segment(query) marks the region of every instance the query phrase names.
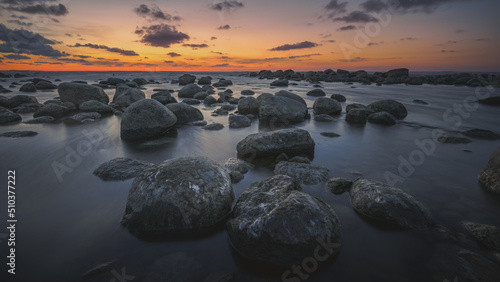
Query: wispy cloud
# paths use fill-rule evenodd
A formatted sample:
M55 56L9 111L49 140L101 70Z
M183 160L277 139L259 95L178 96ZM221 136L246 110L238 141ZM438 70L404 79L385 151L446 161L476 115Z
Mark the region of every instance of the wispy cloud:
M173 16L167 13L162 11L159 7L155 6L150 7L146 4L140 4L138 7L134 8L134 12L138 15L142 17L146 18L151 21L159 20L160 21L180 21L181 17L177 16Z
M105 50L111 52L120 54L124 56L140 56L135 51L131 50L126 50L119 48L113 47L109 47L104 45L90 44L92 43L83 44L77 43L74 45L68 45L68 47L86 47L94 49L100 49Z
M173 57L177 57L181 56L181 54L173 52L171 52L167 53L168 56Z
M270 51L286 51L290 50L299 49L313 48L321 45L319 44L308 41L305 41L301 42L293 44L286 44L272 48Z
M227 30L231 29L231 26L227 24L225 25L223 25L216 28L219 30Z
M217 2L211 5L210 8L213 10L218 11L231 12L237 9L245 7L243 3L239 1L229 0L225 0L223 1Z
M352 11L352 12L342 17L339 17L333 18L333 21L341 21L347 23L363 23L374 22L378 22L379 20L373 16L362 11Z
M339 27L341 28L337 29L337 31L345 31L356 30L356 27L353 25L346 25L348 26Z
M210 47L206 44L204 43L202 44L183 44L184 47L189 47L193 49L194 50L196 50L202 48L206 48Z

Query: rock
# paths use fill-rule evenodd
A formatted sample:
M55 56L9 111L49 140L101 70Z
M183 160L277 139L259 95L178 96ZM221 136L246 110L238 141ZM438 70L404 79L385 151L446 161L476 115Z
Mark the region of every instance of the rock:
M207 96L204 100L203 102L204 104L209 106L214 104L217 103L217 99L215 97L211 96Z
M240 99L236 98L230 98L228 102L231 104L237 105L238 104Z
M223 78L219 80L219 82L214 83L213 86L216 87L226 87L230 85L233 85L233 82L231 80L227 80Z
M59 88L55 85L53 83L45 81L40 81L36 84L35 88L38 90L50 90Z
M1 137L18 138L25 137L30 137L38 135L38 133L33 131L14 131L10 132L1 133L0 136Z
M107 104L109 103L109 98L103 90L102 88L96 86L74 83L61 83L58 87L58 92L61 98L61 102L70 102L76 105L80 104L87 101L94 100Z
M0 107L6 108L10 108L9 98L8 98L4 96L0 96Z
M386 75L388 76L384 79L384 84L392 84L405 83L408 78L409 74L409 70L405 68L399 68L401 69L397 69L389 70Z
M33 113L43 106L42 104L34 103L31 103L27 104L22 104L19 106L13 109L12 110L17 113Z
M436 140L441 143L454 144L467 144L471 142L473 142L469 139L460 137L446 136L441 136Z
M315 114L319 114L336 115L340 114L342 112L342 108L340 104L337 100L332 99L323 97L321 97L316 99L313 105L313 109Z
M60 105L65 107L71 110L72 111L76 111L77 109L76 105L70 102L64 102L60 104Z
M189 105L184 103L177 103L175 104L170 104L166 105L167 108L174 113L177 118L177 123L180 124L187 124L187 123L204 119L203 115L200 110Z
M346 102L346 97L340 94L332 94L331 97L331 99L333 99L339 102Z
M274 95L276 96L285 97L291 99L292 99L305 105L306 107L307 105L307 104L303 98L298 95L293 93L289 91L283 90L281 90Z
M218 109L214 111L213 110L212 116L221 116L228 115L229 113L228 111L221 108Z
M113 113L113 109L109 106L105 104L98 101L92 100L81 103L78 107L79 109L84 112L96 112L102 114L104 114Z
M161 91L151 95L151 99L157 100L159 102L164 105L172 103L177 103L177 100L173 97L171 95L168 91Z
M85 113L80 113L67 118L66 118L65 122L69 123L73 123L78 124L83 123L86 121L88 122L89 119L94 121L100 119L102 115L96 112L83 112Z
M204 100L209 94L207 92L203 91L201 92L199 92L192 97L195 99L200 100Z
M138 85L140 86L148 84L147 80L143 78L136 78L132 80L134 81L132 82L134 82Z
M258 115L259 113L259 105L258 100L252 97L246 97L244 98L239 100L238 105L238 110L239 114L245 115L250 114Z
M37 90L35 84L31 83L27 83L23 85L22 85L19 90L21 92L36 92Z
M141 281L145 282L176 281L182 282L199 281L203 281L203 265L185 253L181 252L177 252L168 255L155 261L154 263L147 268ZM133 276L125 276L124 274L123 278L128 277L135 277Z
M192 121L194 122L189 122L188 125L198 126L202 127L208 124L206 121Z
M190 98L187 98L182 101L182 102L187 104L190 105L197 105L201 103L199 100Z
M119 107L123 109L127 108L128 107L132 104L140 100L145 99L145 95L144 92L140 91L139 89L130 87L126 85L120 84L122 85L117 86L113 99L113 102Z
M305 130L292 128L293 129L285 129L268 132L252 134L248 136L237 144L237 148L238 156L243 159L252 162L258 158L275 158L282 153L292 156L301 155L301 154L310 155L314 154L315 143L308 131Z
M185 86L179 91L178 96L180 98L193 98L195 94L196 94L203 91L198 85L192 83Z
M500 96L495 96L497 97L490 97L476 101L481 104L491 105L500 106Z
M242 174L246 174L251 168L252 170L254 166L246 161L235 158L230 158L225 162L224 167L228 169L230 171L236 171Z
M176 124L177 118L175 114L156 100L148 99L144 99L134 103L128 107L122 116L120 134L122 139L132 141L146 139L160 136L166 133L170 128Z
M220 123L213 123L202 127L202 129L207 130L215 131L222 130L224 127L224 125Z
M289 85L289 81L286 79L279 79L281 80L276 80L271 83L271 86L280 87L285 87Z
M130 81L126 81L124 85L132 88L138 88L139 86L136 82Z
M232 128L242 128L251 126L251 120L247 117L244 115L230 115L229 118L229 127Z
M34 124L49 123L53 122L56 120L52 117L50 116L41 116L36 118L23 122L27 124Z
M309 96L318 97L326 96L326 93L321 89L315 89L310 91L305 95Z
M500 194L500 147L493 152L486 167L483 169L478 178L479 182L487 189L497 194Z
M305 157L299 156L295 156L288 160L290 162L302 163L307 164L311 164L311 163L310 159L309 159Z
M207 92L209 94L213 94L216 92L213 90L213 86L209 85L206 85L202 86L202 91Z
M478 243L491 250L498 252L500 252L500 228L493 226L489 225L470 222L463 222L462 225Z
M357 179L350 190L351 203L354 209L363 216L379 221L400 226L405 228L416 229L426 229L433 226L434 222L430 213L422 204L412 197L399 189L380 182L366 179Z
M326 114L320 114L318 115L314 115L314 120L320 122L332 122L336 120L331 116Z
M394 125L397 123L397 119L391 114L387 112L383 111L384 112L371 113L373 114L368 115L368 121L372 123L380 124L385 125Z
M12 92L11 90L7 89L0 85L0 93L8 93ZM12 85L10 87L14 88L16 86ZM1 107L1 103L0 105Z
M189 74L185 74L181 76L180 76L178 80L180 86L181 85L186 85L194 83L197 77ZM191 96L190 98L192 98Z
M328 242L328 250L322 251L334 256L339 250L341 243L341 228L340 223L333 209L320 199L302 192L301 188L292 178L282 175L278 175L259 182L255 182L242 193L234 208L232 217L227 223L227 230L232 244L240 254L248 258L278 265L285 265L289 266L295 263L301 263L306 257L314 257L313 252L319 246L325 246L325 242Z
M384 100L380 101L377 101L367 106L377 112L385 111L393 115L398 119L404 119L408 114L407 110L404 105L396 101L392 100Z
M106 80L106 84L115 86L119 84L122 84L126 82L124 79L111 77Z
M236 109L238 107L234 105L222 105L220 109L227 111L232 111Z
M50 116L56 119L67 116L71 113L70 109L64 106L56 104L46 104L38 110L33 114L34 119L35 118L43 116Z
M15 108L23 104L38 104L38 100L33 96L23 95L17 95L8 99L8 102L9 108Z
M369 108L368 107L361 104L354 103L346 106L346 112L348 113L350 110L355 109L360 109L364 111L366 115L368 115L375 112L375 111Z
M413 103L425 105L429 104L428 103L422 100L416 99L417 100L413 100Z
M327 185L328 190L334 194L339 195L344 194L342 193L346 192L350 190L354 182L350 180L345 178L339 177L337 178L332 178L328 180Z
M229 173L232 183L237 183L243 180L244 179L244 175L241 173L237 171L230 171Z
M345 118L346 122L347 122L351 124L363 125L366 124L367 120L365 111L364 111L361 109L352 109L347 113Z
M469 137L487 140L496 140L500 139L500 135L494 132L488 130L480 129L472 129L462 132L460 132L464 135Z
M232 188L230 176L226 170L215 162L205 158L198 158L186 157L167 160L140 173L135 179L129 192L125 213L121 222L128 230L143 233L180 233L198 231L211 227L223 220L230 211L234 200L234 192Z
M207 76L203 77L202 77L198 80L198 84L201 85L211 85L211 77Z
M275 166L274 173L280 175L287 175L295 179L299 183L309 185L313 185L318 184L324 182L328 180L329 169L325 167L317 165L313 165L309 163L303 163L295 162L291 161L284 161L280 162Z
M338 134L333 132L321 132L320 135L330 138L340 137L341 135Z
M115 181L124 180L136 177L140 173L145 170L153 166L155 164L135 159L127 158L117 158L106 162L100 165L95 169L93 173L100 178L105 181Z
M219 103L230 102L228 101L232 98L232 94L227 92L222 92L217 95L219 96L218 101Z
M249 95L254 95L255 93L254 91L250 90L242 90L241 93L241 95L246 95L244 96Z
M305 120L308 111L306 106L294 100L288 98L277 96L264 96L259 103L259 117L261 122L266 122L282 124L282 123L287 124L299 123Z

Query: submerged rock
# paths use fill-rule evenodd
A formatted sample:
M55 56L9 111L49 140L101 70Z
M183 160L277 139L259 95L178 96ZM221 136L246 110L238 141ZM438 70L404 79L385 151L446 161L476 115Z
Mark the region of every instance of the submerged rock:
M496 140L500 139L500 135L496 133L489 130L479 129L470 129L472 130L468 130L461 133L464 135L470 137L487 140Z
M115 181L124 180L136 177L140 173L145 170L153 166L154 164L149 162L128 158L117 158L106 162L100 165L95 169L93 173L100 178L105 181Z
M102 114L112 113L113 109L108 105L95 100L92 100L81 103L78 107L81 111L88 112L96 112Z
M321 132L320 135L330 138L340 137L342 135L332 132Z
M317 115L314 115L314 120L320 122L333 122L335 120L332 116L325 114L321 114Z
M224 125L220 123L211 123L213 124L209 124L202 127L202 129L206 130L215 131L222 130L224 127Z
M251 162L259 158L274 158L283 153L287 154L290 157L303 154L310 155L314 154L315 143L307 130L297 129L292 128L262 133L251 134L237 144L237 150L238 154L241 158Z
M489 97L485 99L478 100L478 103L489 105L491 105L500 106L500 96L495 96L497 97Z
M149 99L145 99L136 102L129 106L122 116L120 134L122 139L131 141L151 138L160 136L166 133L170 128L176 124L177 118L175 114L156 100Z
M332 178L328 180L327 185L328 190L334 194L339 195L350 190L354 182L350 180L342 177L337 177L339 178Z
M495 251L500 252L500 228L490 225L476 223L470 222L463 222L462 225L472 236L478 243L491 250Z
M274 173L280 175L286 175L291 177L295 179L299 183L309 185L313 185L318 184L324 182L328 180L329 169L322 166L305 163L296 162L292 160L279 162L275 167Z
M67 116L71 113L71 110L67 107L61 105L55 104L46 104L38 110L33 114L34 119L35 118L43 116L50 116L56 119L59 118Z
M70 102L78 106L80 104L87 101L94 100L107 104L109 103L109 98L103 90L102 88L95 86L83 84L75 83L61 83L58 87L58 92L61 98L61 102Z
M29 124L33 124L50 123L55 121L55 119L53 117L49 116L41 116L36 118L23 122Z
M180 124L186 124L190 122L202 120L204 119L203 115L200 110L189 105L184 103L176 103L172 104L167 104L166 107L167 108L174 113L177 118L177 123Z
M488 190L500 195L500 147L494 151L490 157L489 161L487 165L480 174L478 178L479 182Z
M167 160L140 173L134 181L128 195L125 213L121 222L128 230L144 233L180 233L192 231L200 231L216 224L226 217L230 211L235 197L229 174L225 169L216 163L206 158L198 158L186 157Z
M380 182L366 179L357 179L350 190L351 202L354 209L361 214L366 217L379 221L400 226L405 228L418 229L426 229L433 226L434 222L430 213L427 208L411 196L399 189Z
M100 114L96 112L83 112L85 113L80 113L67 118L66 118L65 122L70 123L74 123L79 124L83 123L88 122L91 120L93 121L97 120L101 118L101 114Z
M346 102L347 98L346 100L346 97L340 94L332 94L330 98L335 100L339 102Z
M406 107L402 104L396 101L392 100L384 100L380 101L377 101L367 106L372 109L376 112L380 112L384 111L389 113L393 115L398 119L404 119L408 114Z
M394 125L397 123L397 119L391 114L387 112L383 111L384 112L371 113L373 114L368 115L368 121L372 123L380 124L385 125Z
M1 137L19 138L24 137L30 137L38 135L38 133L33 131L14 131L10 132L1 133L0 136Z
M469 139L460 137L448 136L441 136L436 140L441 143L456 144L467 144L471 142L473 142Z
M292 178L282 175L278 175L259 182L255 182L242 193L233 210L232 219L228 221L227 228L230 240L237 251L247 258L279 265L290 265L301 261L312 255L318 246L326 247L324 253L333 256L338 253L342 240L340 223L333 209L327 204L318 198L303 193L301 188Z

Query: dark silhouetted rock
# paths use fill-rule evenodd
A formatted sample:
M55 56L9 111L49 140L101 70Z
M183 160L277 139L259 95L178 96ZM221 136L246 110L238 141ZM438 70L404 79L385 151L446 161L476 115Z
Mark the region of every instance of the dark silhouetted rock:
M58 92L61 98L61 102L70 102L76 105L80 104L87 101L94 100L101 102L105 104L109 103L109 98L103 90L102 88L96 86L74 83L61 83L58 87Z
M245 115L250 114L258 115L259 113L259 105L258 100L252 97L246 97L244 98L239 100L238 105L238 110L239 114Z
M19 90L21 92L36 92L37 90L35 84L31 83L27 83L23 85L22 85Z
M184 103L177 103L175 104L170 104L166 105L167 108L174 113L177 118L177 123L180 124L187 124L187 123L204 119L203 115L200 110L189 105Z
M262 95L258 97L261 98L259 105L259 117L261 122L265 122L281 124L289 124L298 123L304 121L306 116L308 112L307 107L303 104L294 100L285 97L275 96L264 96Z
M113 109L110 106L95 100L92 100L81 103L78 107L81 111L88 112L95 112L103 114L113 113Z
M33 131L14 131L10 132L1 133L0 136L0 137L19 138L26 137L30 137L38 135L38 133Z
M196 78L197 77L189 74L185 74L181 76L180 76L178 80L180 86L181 85L187 85L195 82ZM191 96L190 98L192 98Z
M351 109L346 115L345 119L347 123L353 124L362 125L366 124L367 120L365 111L364 111L361 109Z
M194 84L189 84L185 86L179 91L178 96L180 98L193 98L195 94L196 94L203 91L198 85Z
M55 104L45 104L45 105L34 113L33 116L35 118L43 116L50 116L56 119L61 118L67 116L71 113L71 110L67 107L61 105Z
M307 104L303 98L298 95L293 93L289 91L283 90L282 90L278 92L274 95L277 96L284 97L295 100L307 106Z
M93 173L100 178L105 181L115 181L124 180L136 177L140 173L145 170L153 166L155 164L135 159L127 158L117 158L106 162L100 165L95 169Z
M397 123L397 119L391 114L387 112L376 112L378 113L373 113L369 115L368 116L368 121L372 123L375 123L385 125L394 125Z
M462 134L469 137L487 140L496 140L500 139L500 135L494 132L488 130L480 129L473 129L469 130L462 132Z
M289 85L289 81L286 79L279 79L281 80L276 80L271 83L271 86L280 87L285 87Z
M230 115L229 118L229 127L232 128L242 128L251 126L251 120L247 117L244 115Z
M463 222L462 225L472 236L478 243L493 251L500 252L500 228L490 225L476 223L470 222Z
M346 102L346 97L340 94L332 94L331 97L331 99L337 100L339 102Z
M326 96L326 94L323 90L319 89L315 89L310 91L305 95L310 96L317 97L321 97Z
M493 152L486 167L482 171L478 178L480 183L488 190L500 195L500 148L499 148Z
M336 100L328 98L322 97L316 99L313 105L313 109L315 114L320 114L337 115L341 113L342 111L342 107L340 103Z
M274 173L280 175L286 175L291 177L299 183L309 185L313 185L328 181L329 169L325 167L308 163L299 162L293 161L293 158L288 161L284 161L280 162L275 166Z
M220 123L213 123L202 127L202 129L206 130L215 131L222 130L224 127L224 125Z
M337 195L344 194L342 193L346 192L350 190L354 182L350 180L345 178L339 177L337 178L332 178L328 180L327 185L328 190L333 193Z
M404 105L396 101L392 100L381 100L383 101L378 101L373 103L367 106L377 112L385 111L388 112L393 115L398 119L402 119L406 117L408 114L407 110Z
M46 81L38 81L40 82L36 83L36 89L39 90L50 90L57 89L57 85L54 85L53 83Z

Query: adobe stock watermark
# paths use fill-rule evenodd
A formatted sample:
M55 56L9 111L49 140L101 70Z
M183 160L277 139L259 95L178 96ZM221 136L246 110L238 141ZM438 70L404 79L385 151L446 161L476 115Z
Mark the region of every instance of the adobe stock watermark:
M324 262L331 258L335 253L336 249L340 248L340 244L336 243L332 243L328 239L326 243L322 238L317 238L316 240L318 244L313 252L313 256L304 258L300 265L293 265L290 270L287 270L282 274L281 279L284 282L299 282L308 279L310 275L317 271L319 267L321 262Z
M402 183L416 171L416 168L424 164L427 157L433 156L439 138L445 135L444 131L440 129L434 129L431 134L431 138L421 140L416 138L414 142L417 148L409 153L406 159L403 155L398 155L399 164L397 168L397 172L387 171L384 172L384 176L387 183L392 186ZM477 100L489 98L495 91L495 88L488 83L485 79L479 76L478 79L484 87L480 86L475 88L474 95L470 95L465 98L462 103L456 103L450 108L443 113L442 118L446 123L451 123L454 129L458 129L462 124L464 119L470 118L472 113L476 111L479 107Z
M87 131L87 129L81 131L84 138L83 138L74 144L71 144L65 147L66 155L62 158L56 161L52 162L51 166L59 182L62 183L64 175L73 172L76 168L82 164L84 158L89 156L97 148L101 141L103 141L105 135L103 130L99 128L95 128Z

